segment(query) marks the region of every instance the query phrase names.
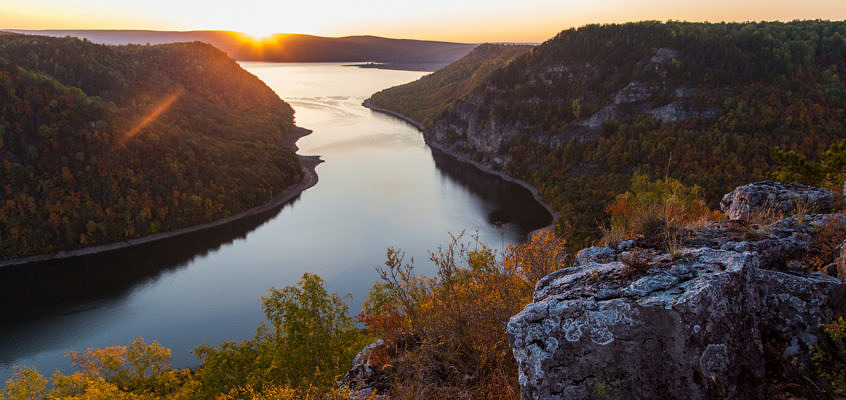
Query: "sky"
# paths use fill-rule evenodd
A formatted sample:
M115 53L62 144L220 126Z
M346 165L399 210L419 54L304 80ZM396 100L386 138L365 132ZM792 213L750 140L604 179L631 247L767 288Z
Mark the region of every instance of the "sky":
M846 0L709 0L644 0L636 1L614 0L340 0L164 0L125 1L117 0L1 0L0 5L0 29L141 29L164 30L234 30L260 37L273 33L302 33L326 36L341 36L366 34L389 37L470 42L541 42L568 28L593 23L609 23L647 20L722 21L745 21L811 19L846 20Z

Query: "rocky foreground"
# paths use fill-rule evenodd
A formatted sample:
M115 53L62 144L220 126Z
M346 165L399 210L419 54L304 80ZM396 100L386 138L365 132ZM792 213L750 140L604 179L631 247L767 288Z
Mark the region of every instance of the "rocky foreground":
M820 324L829 322L846 311L846 241L846 213L835 213L835 196L823 189L769 182L763 182L738 188L723 199L722 206L729 219L686 234L672 254L631 240L606 247L590 247L579 252L574 266L553 273L538 281L532 302L510 320L507 333L520 370L520 383L523 399L644 398L773 398L781 395L770 382L797 379L821 333Z

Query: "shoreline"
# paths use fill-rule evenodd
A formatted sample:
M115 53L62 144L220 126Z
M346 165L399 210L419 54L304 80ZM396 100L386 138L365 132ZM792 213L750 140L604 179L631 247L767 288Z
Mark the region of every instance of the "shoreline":
M548 211L552 219L552 224L537 229L531 232L533 233L543 230L554 230L554 224L561 215L545 202L543 200L537 188L524 181L506 174L504 172L495 170L486 165L462 155L453 152L428 139L425 126L413 119L405 115L395 111L372 105L369 98L361 104L366 108L378 112L396 117L412 125L420 131L424 138L424 142L433 150L439 151L452 157L461 162L469 164L473 166L481 171L498 177L509 182L517 184L529 191L537 202Z
M0 260L0 268L16 266L47 261L51 261L108 252L175 237L224 225L248 217L263 213L284 205L318 183L318 176L315 168L324 161L317 155L298 155L302 167L303 177L300 183L288 187L269 202L232 215L202 224L126 240L72 250L61 251L53 253L16 258L5 260ZM285 146L297 151L296 141L313 131L293 125L290 138L286 138Z

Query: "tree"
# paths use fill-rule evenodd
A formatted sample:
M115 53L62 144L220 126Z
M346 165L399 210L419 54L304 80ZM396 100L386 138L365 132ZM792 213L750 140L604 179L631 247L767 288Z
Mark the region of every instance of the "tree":
M354 327L353 320L348 314L348 306L343 297L326 292L323 281L319 276L306 273L296 286L288 286L282 289L270 288L267 296L261 298L263 310L269 324L264 323L258 328L254 338L240 343L224 342L218 348L206 345L199 346L192 351L203 361L203 367L197 372L197 377L203 384L203 391L207 398L219 393L226 393L238 387L261 391L264 387L279 386L303 389L310 386L325 388L333 386L335 380L349 368L353 357L371 339L362 331Z

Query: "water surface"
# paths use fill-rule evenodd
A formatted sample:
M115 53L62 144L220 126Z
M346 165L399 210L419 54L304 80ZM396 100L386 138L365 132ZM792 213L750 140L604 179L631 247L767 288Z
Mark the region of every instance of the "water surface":
M449 232L477 232L483 241L496 248L521 240L525 233L548 224L550 217L525 189L483 173L444 154L434 153L425 145L419 132L406 122L361 107L362 100L378 90L416 79L425 73L345 67L335 64L241 63L295 108L297 124L315 132L299 140L300 154L319 155L326 161L317 167L320 182L284 207L220 227L110 253L0 270L0 381L9 378L13 365L35 365L45 376L68 365L63 356L66 351L128 343L139 335L171 348L175 367L196 366L197 360L187 351L203 342L212 344L251 337L262 316L258 300L270 286L281 287L295 283L305 271L324 277L330 290L354 295L349 307L355 314L377 276L374 267L383 263L387 246L401 248L417 261L419 273L431 275L433 268L427 260L427 250L449 243Z

